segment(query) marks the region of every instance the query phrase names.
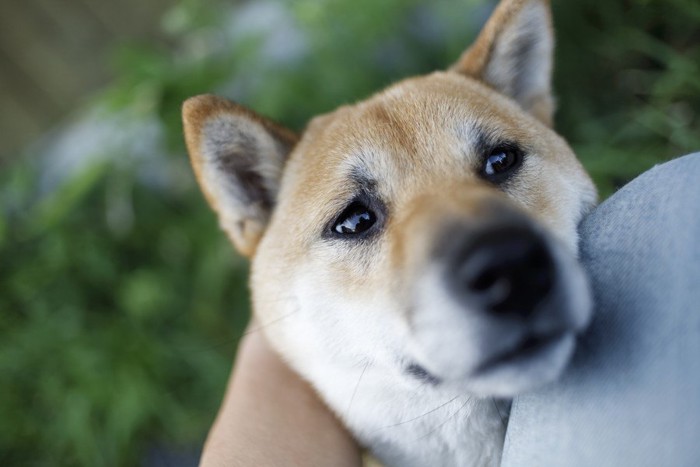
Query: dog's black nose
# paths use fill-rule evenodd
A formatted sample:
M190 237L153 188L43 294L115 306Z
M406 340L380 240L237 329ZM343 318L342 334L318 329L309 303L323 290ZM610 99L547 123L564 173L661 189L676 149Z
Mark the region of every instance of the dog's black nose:
M555 279L554 262L545 241L537 234L528 230L493 229L489 231L480 233L469 241L469 246L456 264L455 284L468 299L486 312L498 314L516 314L523 317L529 316L548 295Z

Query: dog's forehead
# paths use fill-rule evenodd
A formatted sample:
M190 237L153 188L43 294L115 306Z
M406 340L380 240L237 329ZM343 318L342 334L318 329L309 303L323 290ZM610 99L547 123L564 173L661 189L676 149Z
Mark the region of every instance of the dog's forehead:
M527 126L537 124L513 103L480 83L454 73L440 72L402 81L362 102L349 106L344 106L331 113L316 118L310 124L293 156L303 173L296 174L302 179L316 181L321 179L338 181L359 172L381 179L387 177L396 178L409 171L439 175L459 173L469 175L467 169L474 165L474 159L490 140L511 140L526 141L532 133Z

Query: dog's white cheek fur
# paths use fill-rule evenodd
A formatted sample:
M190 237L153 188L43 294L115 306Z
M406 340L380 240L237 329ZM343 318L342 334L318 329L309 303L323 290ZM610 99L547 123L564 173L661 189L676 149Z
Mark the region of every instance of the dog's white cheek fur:
M341 279L328 270L328 259L321 256L307 262L288 274L287 289L277 291L284 300L261 296L256 297L261 324L273 344L293 368L313 384L332 409L350 428L358 439L373 451L378 458L389 465L414 466L434 465L435 459L444 459L443 465L497 465L504 433L503 408L498 409L492 399L480 399L464 394L442 391L402 373L401 359L409 341L407 321L387 292L380 289L368 289L366 295L343 298L348 292ZM256 285L253 290L265 289Z

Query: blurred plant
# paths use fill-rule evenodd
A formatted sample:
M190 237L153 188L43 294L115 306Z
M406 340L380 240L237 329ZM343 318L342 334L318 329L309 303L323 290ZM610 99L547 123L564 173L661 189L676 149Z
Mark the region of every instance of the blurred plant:
M244 269L215 228L201 229L213 221L202 201L190 193L162 193L135 182L133 174L119 171L112 163L90 167L40 203L27 202L32 180L26 172L16 171L12 180L4 180L3 200L11 193L15 209L5 211L1 256L0 333L2 340L0 356L1 394L0 450L3 465L136 465L150 443L190 445L200 441L215 410L236 343L231 329L241 329L248 317ZM130 213L126 219L112 211L125 202Z
M0 173L0 408L0 462L4 465L133 465L143 462L152 446L199 446L216 410L240 333L248 317L244 262L235 256L195 187L188 168L181 137L180 104L191 95L216 90L298 130L313 115L359 99L399 78L447 66L472 39L491 8L479 1L361 0L310 0L251 2L229 9L218 3L183 0L162 20L169 47L126 43L117 54L118 78L98 101L116 117L109 122L131 146L98 147L107 157L94 157L56 186L41 181L60 168L52 158L27 159ZM594 0L587 2L554 2L558 37L556 87L559 98L558 124L606 195L637 173L666 158L700 148L700 34L694 26L700 18L696 0L629 0L622 2ZM154 128L145 144L139 126ZM153 157L132 156L140 150Z
M700 17L700 3L690 0L628 0L621 2L594 0L586 2L553 2L558 37L555 87L559 96L558 125L594 177L604 196L654 164L700 149L700 30L696 27Z

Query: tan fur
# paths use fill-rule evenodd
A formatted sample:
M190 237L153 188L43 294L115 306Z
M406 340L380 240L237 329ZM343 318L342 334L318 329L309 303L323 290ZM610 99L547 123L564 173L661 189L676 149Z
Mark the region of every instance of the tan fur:
M406 363L432 364L445 380L458 380L485 346L519 338L512 327L505 331L466 309L444 288L444 266L451 259L435 252L451 237L468 238L471 231L487 224L522 222L547 241L560 269L560 284L567 284L561 312L550 321L564 323L568 345L548 368L545 361L538 374L553 379L564 366L575 335L584 326L589 315L584 278L575 263L578 223L597 199L594 186L566 142L551 129L553 106L550 93L552 32L548 0L503 0L479 37L450 70L403 80L365 100L312 119L300 139L289 131L233 103L209 95L187 100L183 113L186 140L195 172L210 205L218 212L222 226L241 253L252 258L250 282L255 313L271 343L290 365L315 385L323 397L362 442L382 450L381 455L401 465L481 465L498 463L503 424L493 405L475 401L466 420L417 416L453 393L441 387L432 392L406 375ZM355 241L333 237L333 221L365 190L381 203L380 231L367 240ZM503 185L485 179L482 168L491 151L512 141L527 154L516 174ZM432 435L414 446L406 443L399 430L384 432L382 426L415 416ZM522 48L527 62L523 70L511 55ZM488 395L511 395L514 390L496 385ZM352 384L365 378L373 390L353 390ZM413 397L413 391L425 391L423 399ZM454 457L436 460L440 453Z
M354 161L371 147L377 155L366 159L371 171L381 182L379 187L381 195L391 201L391 210L400 214L412 209L420 197L432 196L430 204L476 198L471 194L478 188L480 200L486 191L498 199L504 198L498 190L487 186L474 175L475 154L470 154L464 143L444 130L471 121L524 143L538 159L540 166L555 166L574 181L583 176L576 191L589 191L587 205L591 205L596 198L590 181L564 141L538 121L492 90L476 81L448 73L435 73L428 76L406 80L355 106L342 108L322 117L323 132L317 131L313 138L304 138L290 156L281 188L279 203L264 239L265 248L253 265L253 285L256 311L266 320L279 317L268 311L264 297L274 296L277 283L294 264L306 261L313 246L306 239L317 237L318 229L341 208L352 188L348 184L348 161ZM420 235L396 235L399 230L390 222L378 257L371 266L339 269L336 274L342 278L348 295L371 284L373 288L390 288L401 274L402 261L390 260L391 251L419 251ZM535 169L518 191L523 193L515 201L571 245L576 226L567 222L571 215L569 206L558 204L567 187L554 185L552 179L542 178ZM471 216L469 204L462 204L462 216ZM427 261L429 256L422 256L420 261ZM301 241L289 242L290 237Z

